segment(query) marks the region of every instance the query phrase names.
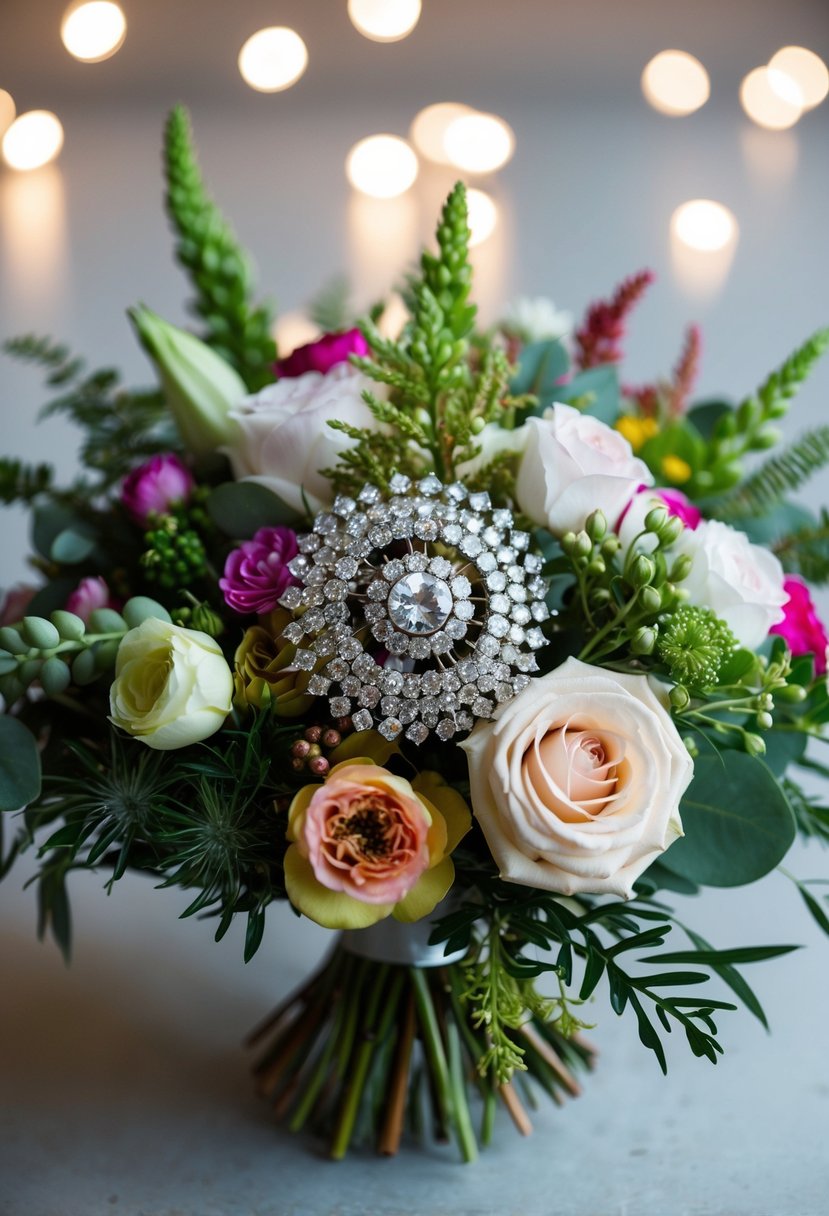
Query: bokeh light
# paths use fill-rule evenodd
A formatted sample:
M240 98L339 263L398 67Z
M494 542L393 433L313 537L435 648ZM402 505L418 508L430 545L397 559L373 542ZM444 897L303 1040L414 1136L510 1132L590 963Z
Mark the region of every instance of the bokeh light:
M348 13L354 27L368 39L379 42L395 42L404 38L415 28L421 13L421 0L348 0Z
M448 128L456 119L474 113L471 107L455 102L441 102L427 106L418 113L412 123L410 130L411 139L420 153L431 161L440 164L447 164L451 163L446 150L445 139Z
M469 243L472 248L482 243L492 234L497 224L498 218L497 204L487 193L476 188L469 188L467 194L468 222L471 234Z
M103 61L117 52L123 43L126 35L126 19L120 6L112 0L89 0L69 6L64 15L61 26L61 38L66 49L73 57L83 62L92 63Z
M402 194L414 183L418 173L418 163L416 155L406 141L393 135L379 134L364 139L355 144L349 153L346 162L346 172L349 182L360 192L378 199L390 199Z
M61 150L64 138L63 128L56 114L43 110L25 112L12 122L2 139L2 154L7 164L12 168L23 171L37 169L55 159Z
M646 100L656 109L665 114L673 116L688 115L703 106L710 96L710 86L708 74L702 63L689 53L678 50L665 50L653 57L642 72L641 87Z
M772 130L783 130L795 125L803 111L803 95L797 83L788 75L777 69L758 66L745 77L740 88L740 101L747 115L759 125Z
M447 156L451 164L457 168L469 173L485 173L494 172L508 162L513 155L515 144L514 134L506 122L496 115L476 112L458 116L448 127L444 139Z
M301 310L292 310L279 315L275 322L273 329L273 336L277 344L279 357L284 358L297 348L315 340L320 334L319 328L306 313Z
M713 200L698 199L685 202L674 211L671 221L671 228L677 239L689 248L701 252L715 252L723 249L735 239L737 231L737 222L732 212L723 205Z
M292 86L304 74L308 61L307 47L299 34L287 27L276 26L262 29L253 34L243 45L238 55L238 67L244 81L255 90L268 93L282 91Z
M12 95L5 90L0 89L0 138L16 118L16 105Z
M795 82L801 91L803 109L810 109L822 103L829 93L829 70L824 62L817 54L806 48L798 46L787 46L782 48L773 56L768 65L770 70L781 72Z

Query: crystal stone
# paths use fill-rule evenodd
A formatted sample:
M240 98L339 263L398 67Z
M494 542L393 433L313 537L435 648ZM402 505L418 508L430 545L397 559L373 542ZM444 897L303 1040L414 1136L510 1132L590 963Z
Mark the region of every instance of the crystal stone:
M398 629L406 633L418 635L429 634L438 630L448 619L453 607L453 596L448 584L437 576L424 572L414 572L406 575L395 583L389 594L387 608L389 618Z

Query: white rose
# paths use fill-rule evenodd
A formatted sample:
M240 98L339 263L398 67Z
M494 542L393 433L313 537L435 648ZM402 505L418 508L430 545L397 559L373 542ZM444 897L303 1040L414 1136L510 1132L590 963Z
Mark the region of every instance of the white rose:
M653 479L646 465L634 455L629 443L621 434L600 421L565 404L555 403L543 418L530 418L526 425L529 431L516 483L516 498L524 513L556 535L582 529L589 514L597 508L603 511L612 529L640 485L653 485Z
M589 893L631 896L634 881L682 832L678 804L693 775L693 765L661 696L661 689L643 676L611 672L571 658L549 675L536 679L519 695L498 709L494 722L481 721L461 745L468 754L472 807L504 879L564 894Z
M331 484L319 471L336 466L340 453L355 442L327 425L330 420L337 420L359 428L375 428L376 421L362 398L363 391L368 389L381 398L385 390L347 363L339 363L326 374L310 371L296 377L286 377L241 401L229 414L239 425L239 435L224 450L230 459L235 479L258 482L271 490L289 506L301 513L305 512L305 499L314 513L332 501Z
M502 324L505 329L516 332L522 336L526 342L531 342L561 338L571 332L573 327L572 313L557 309L553 301L546 297L519 297L507 306Z
M783 607L789 597L783 588L784 572L778 559L766 549L750 542L745 534L720 521L702 521L695 530L686 529L671 549L674 554L686 553L692 560L691 572L681 583L693 605L708 608L728 624L741 645L753 650L764 641L771 627L784 618Z
M205 633L184 628L156 618L148 618L125 635L120 644L116 660L115 678L110 691L110 721L156 750L173 750L202 740L217 732L230 712L233 690L233 676L217 642Z
M496 423L488 423L478 435L474 436L473 443L481 449L480 453L470 460L456 465L457 475L464 479L471 477L490 463L503 452L522 453L529 433L526 425L509 430Z

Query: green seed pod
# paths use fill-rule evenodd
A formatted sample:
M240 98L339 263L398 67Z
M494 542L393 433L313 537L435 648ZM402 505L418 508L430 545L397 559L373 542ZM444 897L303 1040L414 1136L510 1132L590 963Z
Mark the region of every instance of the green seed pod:
M23 619L23 637L31 646L41 650L49 650L59 645L61 639L57 629L50 621L39 617L28 616Z
M23 661L18 668L18 677L25 687L31 684L39 675L43 664L43 660L39 658L31 658Z
M92 650L96 672L102 673L114 668L117 653L120 643L120 639L110 639L95 644Z
M91 633L106 633L125 632L127 628L126 622L121 614L110 608L98 608L91 613L89 624Z
M51 620L63 640L78 641L84 637L86 627L84 622L80 617L73 613L59 608L50 614Z
M4 676L0 677L0 693L3 697L7 706L14 704L23 694L25 690L24 686L19 679L16 674L9 674Z
M41 685L48 696L57 696L66 689L71 681L71 675L69 667L65 662L56 656L52 656L44 662L40 675Z
M164 607L154 599L144 596L136 596L127 601L123 609L123 618L128 628L135 628L148 618L159 619L168 622L172 621L170 615Z
M744 732L744 743L746 751L751 755L757 757L763 756L766 751L766 746L765 742L761 736L748 732Z
M72 678L77 685L82 686L89 684L97 678L98 672L96 667L94 654L91 649L86 649L76 656L71 666Z
M766 730L771 729L774 724L773 716L768 712L764 711L756 715L756 722L759 729Z
M26 653L28 646L24 642L18 630L11 626L0 627L0 648L11 654L17 654Z
M0 677L8 675L12 673L16 673L19 665L17 658L4 654L0 654Z

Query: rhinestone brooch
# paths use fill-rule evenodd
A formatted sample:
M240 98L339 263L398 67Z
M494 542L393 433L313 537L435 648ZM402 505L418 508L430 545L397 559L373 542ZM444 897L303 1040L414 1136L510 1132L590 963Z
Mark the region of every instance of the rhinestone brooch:
M460 482L446 486L432 474L417 482L398 474L391 478L388 495L369 483L355 499L339 495L330 510L317 514L312 532L299 537L299 553L288 566L300 583L287 589L279 602L295 614L282 636L297 646L295 665L316 672L308 683L309 694L328 697L333 717L351 716L356 731L374 728L390 741L402 735L421 745L433 730L442 741L471 729L477 719L491 717L496 707L522 690L537 667L534 652L547 642L540 625L549 617L541 556L530 550L530 535L515 528L512 511L492 507L488 493L470 493Z

